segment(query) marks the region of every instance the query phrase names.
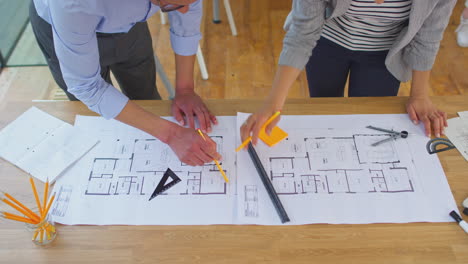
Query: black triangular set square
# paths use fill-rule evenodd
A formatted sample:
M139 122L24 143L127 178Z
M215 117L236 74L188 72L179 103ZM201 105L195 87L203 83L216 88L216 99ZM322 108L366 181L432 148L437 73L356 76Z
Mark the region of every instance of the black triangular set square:
M173 186L181 181L181 179L169 168L168 168L161 179L153 193L149 199L149 201L150 201ZM167 182L169 178L169 176L172 180L172 181L168 183Z

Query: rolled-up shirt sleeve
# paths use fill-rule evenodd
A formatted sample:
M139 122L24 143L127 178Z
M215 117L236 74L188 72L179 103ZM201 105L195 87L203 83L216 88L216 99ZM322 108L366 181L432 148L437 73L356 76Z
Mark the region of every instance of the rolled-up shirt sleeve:
M101 20L100 16L89 12L92 8L81 6L79 2L73 1L64 1L54 0L49 2L50 14L55 50L60 63L61 71L69 92L84 103L92 110L98 113L108 120L117 116L128 102L128 98L114 87L106 82L100 75L101 70L99 60L99 55L96 32L96 29Z
M176 11L168 13L169 18L171 27L170 30L170 38L172 47L175 53L179 55L188 56L196 54L198 46L199 41L201 37L200 27L202 15L202 0L198 0L190 5L188 13L183 14Z

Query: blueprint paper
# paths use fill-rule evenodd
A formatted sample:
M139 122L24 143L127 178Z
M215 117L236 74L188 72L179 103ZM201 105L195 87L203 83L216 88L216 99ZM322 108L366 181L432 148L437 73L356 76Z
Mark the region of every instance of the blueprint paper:
M425 222L451 222L448 212L457 209L443 170L436 155L429 155L426 151L427 139L421 126L415 126L406 115L353 115L331 116L283 116L278 126L289 133L289 137L271 148L260 142L256 146L257 152L291 220L290 225L319 223L346 224ZM281 225L280 220L246 150L239 152L237 156L238 174L238 220L242 224ZM372 148L371 143L390 137L388 134L365 128L369 125L384 128L391 128L398 131L405 130L410 133L408 138L389 142ZM237 128L247 119L248 114L238 113ZM241 143L237 137L237 144Z
M52 182L68 167L76 161L88 151L97 143L97 139L90 136L75 128L69 124L50 115L34 107L32 107L3 129L0 133L0 156L45 183L47 179Z
M445 133L449 139L455 146L465 159L468 161L468 118L458 117L447 120L449 126L445 129Z
M75 126L99 138L101 142L56 182L57 199L51 210L54 220L62 224L123 225L188 225L233 224L235 220L236 186L235 147L235 117L218 117L219 125L215 126L209 136L218 144L218 151L223 157L221 165L230 181L227 185L214 163L198 167L192 167L181 163L169 147L150 135L115 120L106 120L100 117L77 116ZM172 169L182 181L152 200L148 201L167 167Z

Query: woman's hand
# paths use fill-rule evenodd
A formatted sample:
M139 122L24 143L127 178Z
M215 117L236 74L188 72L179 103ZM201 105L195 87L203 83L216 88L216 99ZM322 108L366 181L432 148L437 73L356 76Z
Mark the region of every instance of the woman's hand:
M273 82L272 88L264 106L258 111L250 116L246 122L241 127L241 138L243 143L249 136L252 136L252 142L255 146L258 140L258 136L265 123L271 116L282 108L285 102L289 89L297 78L301 71L298 69L290 66L280 65L275 75ZM270 134L272 128L276 126L280 119L278 115L265 129L266 133Z
M411 96L407 103L406 108L410 118L414 124L419 124L420 121L424 124L426 136L431 137L431 127L436 137L440 137L440 135L444 135L444 128L448 126L447 121L447 114L436 107L432 102L428 96L424 96L420 97Z
M249 117L243 124L240 129L242 143L250 136L252 136L252 142L255 146L258 140L258 136L261 130L266 122L274 113L279 110L269 106L263 106L260 110L253 114L249 116ZM272 129L279 122L280 118L279 116L273 120L265 129L266 133L270 133Z

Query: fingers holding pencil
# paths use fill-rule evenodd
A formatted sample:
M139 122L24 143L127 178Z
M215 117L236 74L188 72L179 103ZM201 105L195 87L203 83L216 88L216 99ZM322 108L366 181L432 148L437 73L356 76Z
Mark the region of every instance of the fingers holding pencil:
M230 182L229 181L229 180L221 166L219 162L218 161L221 156L216 152L217 155L212 154L213 161L214 161L218 169L222 175L226 183ZM216 143L209 137L204 135L202 131L199 128L197 131L204 140L208 142L211 141L215 144L214 148L215 146L216 148ZM219 157L216 157L217 156Z
M258 141L258 137L262 128L268 133L270 133L272 129L279 121L279 116L281 113L281 111L277 111L272 115L270 110L262 110L257 113L250 115L249 117L240 128L242 144L236 149L236 153L237 152L246 147L251 140L255 146Z
M209 136L204 134L200 129L196 129L199 134L203 139L205 143L201 146L201 150L207 155L210 157L210 160L204 162L210 162L214 160L221 160L222 158L221 153L220 155L217 151L217 146L216 142L212 140Z

